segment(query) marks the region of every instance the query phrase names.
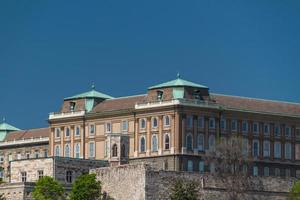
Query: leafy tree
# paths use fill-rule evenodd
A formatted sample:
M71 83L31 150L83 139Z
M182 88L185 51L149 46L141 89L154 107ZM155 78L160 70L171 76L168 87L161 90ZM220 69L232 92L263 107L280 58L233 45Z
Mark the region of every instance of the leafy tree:
M295 182L295 183L291 189L289 193L288 200L300 200L300 181L299 181Z
M255 197L246 196L246 191L253 189L254 186L258 188L262 184L257 179L255 184L247 171L251 167L252 163L248 155L248 149L247 140L246 142L241 138L237 136L231 136L217 144L215 149L211 150L208 154L209 161L215 163L215 171L214 175L217 179L221 181L224 188L226 192L222 197L224 199L234 200L245 199L252 199Z
M5 195L0 194L0 200L5 200L7 199L3 196Z
M95 200L100 198L101 196L101 182L96 180L96 174L85 174L78 177L72 187L72 190L70 196L70 200Z
M198 198L197 190L196 189L196 184L193 182L185 182L182 180L177 180L174 185L172 189L172 191L170 195L170 199L173 200L197 200Z
M62 185L51 177L47 176L46 176L44 177L43 177L36 182L35 187L33 193L33 197L37 200L60 200L64 199L64 189Z

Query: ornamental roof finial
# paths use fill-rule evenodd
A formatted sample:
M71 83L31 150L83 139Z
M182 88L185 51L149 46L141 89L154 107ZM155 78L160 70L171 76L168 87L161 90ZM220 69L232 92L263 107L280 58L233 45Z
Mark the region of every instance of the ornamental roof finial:
M181 78L180 77L180 73L178 71L177 75L177 79Z
M93 81L92 83L92 87L91 85L92 90L95 90L95 85Z

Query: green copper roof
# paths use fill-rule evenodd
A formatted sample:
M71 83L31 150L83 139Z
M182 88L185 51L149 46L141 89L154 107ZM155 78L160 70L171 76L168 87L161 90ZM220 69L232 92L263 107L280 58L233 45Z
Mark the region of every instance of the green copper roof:
M181 79L179 74L177 74L177 79L167 82L157 85L147 88L150 89L155 89L169 87L181 87L185 86L190 87L205 88L209 88L203 85L198 84L182 79Z
M2 123L0 123L0 131L16 131L21 130L5 122L5 120L4 118Z
M99 92L95 90L95 86L93 84L92 89L93 90L83 93L73 96L65 98L65 100L77 99L86 98L99 98L106 99L110 99L114 98L110 96Z

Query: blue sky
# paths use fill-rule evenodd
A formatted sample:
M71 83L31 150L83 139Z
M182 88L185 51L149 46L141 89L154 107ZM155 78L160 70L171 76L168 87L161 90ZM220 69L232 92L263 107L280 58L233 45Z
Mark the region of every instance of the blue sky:
M211 92L252 97L296 102L300 102L300 93L298 88L300 84L300 1L265 0L233 1L214 0L164 1L117 1L100 0L90 1L61 1L55 0L33 1L1 0L0 7L0 117L5 116L8 122L22 129L47 126L48 112L58 111L64 98L90 89L91 83L95 82L97 90L116 97L145 93L148 86L174 79L179 71L182 78L209 86Z

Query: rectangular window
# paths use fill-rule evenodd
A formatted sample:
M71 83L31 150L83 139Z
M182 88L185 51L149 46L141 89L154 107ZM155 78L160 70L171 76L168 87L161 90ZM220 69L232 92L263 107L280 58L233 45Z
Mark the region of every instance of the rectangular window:
M233 131L237 131L237 120L232 120L231 123L231 130Z
M94 146L94 142L90 142L89 145L89 156L90 158L94 158L94 151L95 147Z
M38 170L38 179L41 179L44 175L44 171L42 170Z
M187 165L188 163L187 170L188 172L192 172L193 170L193 161L192 160L188 160L188 161Z
M264 167L264 176L269 176L269 167Z
M48 156L48 150L46 148L44 151L44 157L47 158Z
M209 128L211 129L215 129L215 118L210 118L209 121Z
M204 161L199 161L199 171L200 173L204 173L205 168Z
M199 116L198 119L198 128L204 128L204 118L201 116Z
M254 122L253 125L253 132L254 134L258 134L259 132L259 126L258 122Z
M68 183L72 183L72 177L73 179L72 175L72 171L66 171L66 182Z
M39 158L39 152L37 151L35 151L35 158Z
M26 159L30 159L30 153L28 151L26 154Z
M20 160L22 158L21 153L17 153L17 159Z
M90 130L89 131L90 135L94 135L95 131L95 125L93 124L89 126Z
M242 141L242 152L244 156L247 156L248 154L248 139L247 138L243 138Z
M209 166L210 168L210 173L213 174L215 173L215 165L212 161L212 164L211 162Z
M288 125L285 129L285 136L286 138L290 138L291 136L291 129Z
M58 138L60 137L60 128L55 128L55 137Z
M264 133L265 135L269 135L269 124L264 124Z
M274 133L275 137L280 137L281 133L280 132L280 126L279 125L275 125L274 129Z
M269 157L270 155L270 142L268 141L264 141L263 144L263 156L265 157Z
M274 145L274 157L277 158L281 158L281 143L279 142L275 142Z
M258 168L259 167L255 166L253 168L253 176L258 176Z
M221 120L221 128L222 130L226 130L226 121L223 117Z
M248 122L247 121L243 121L242 124L242 131L244 132L248 132Z
M122 131L128 131L128 122L129 121L126 120L122 121Z
M8 160L11 161L12 161L13 157L12 154L9 154L8 156Z
M78 125L75 129L75 136L80 136L80 127Z
M109 122L110 123L106 123L106 133L111 133L111 123Z
M27 182L27 172L21 172L21 181L23 182Z
M296 138L299 139L300 139L300 127L297 127L296 130Z
M197 137L198 141L198 149L199 151L203 151L204 149L204 135L202 134L198 134L198 139Z
M188 116L187 119L187 124L188 128L192 128L193 126L193 116Z
M291 143L285 143L285 159L291 159Z
M253 150L253 155L252 153L253 157L258 157L259 155L259 141L257 140L253 140L253 148L252 146Z
M4 156L0 156L0 163L3 163L4 161Z

